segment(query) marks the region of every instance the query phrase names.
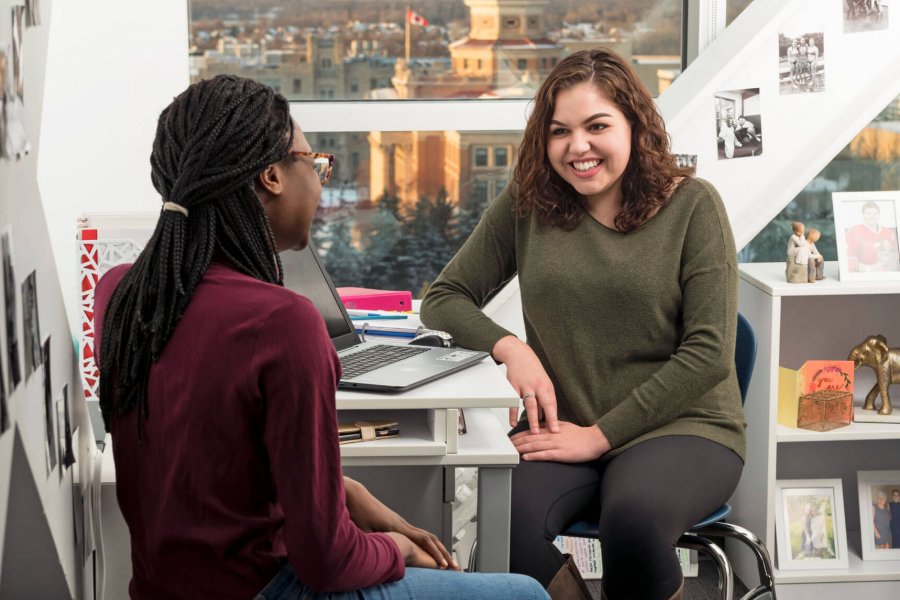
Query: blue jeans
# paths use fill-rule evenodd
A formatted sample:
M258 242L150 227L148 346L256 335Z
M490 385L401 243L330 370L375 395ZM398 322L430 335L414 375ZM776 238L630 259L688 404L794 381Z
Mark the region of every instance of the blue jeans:
M470 600L481 598L496 600L549 600L549 596L537 581L527 576L514 574L462 573L451 571L407 567L403 579L351 592L318 593L313 591L297 579L290 565L286 564L254 600L414 600L418 599L437 600Z

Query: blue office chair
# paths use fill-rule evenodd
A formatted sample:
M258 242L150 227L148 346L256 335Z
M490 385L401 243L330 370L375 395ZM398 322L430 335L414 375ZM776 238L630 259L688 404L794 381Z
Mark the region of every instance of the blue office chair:
M725 600L733 600L734 589L732 568L723 550L707 538L709 536L733 538L746 544L756 555L760 584L743 596L742 600L750 600L759 598L768 593L772 600L776 600L772 564L767 550L758 537L747 529L721 521L731 512L731 507L727 503L682 535L676 545L680 547L706 552L711 557L718 567L720 579L720 599ZM747 393L756 357L757 343L755 332L747 319L743 315L738 314L735 355L736 370L742 403L746 401ZM598 537L598 522L580 521L569 527L562 535L593 538Z

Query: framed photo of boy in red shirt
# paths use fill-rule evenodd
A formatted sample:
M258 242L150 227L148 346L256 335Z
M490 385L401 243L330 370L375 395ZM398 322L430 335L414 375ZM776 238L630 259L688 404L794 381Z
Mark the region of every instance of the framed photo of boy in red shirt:
M900 244L898 240L898 205L900 201L900 191L882 192L839 192L832 195L840 279L850 281L900 280Z

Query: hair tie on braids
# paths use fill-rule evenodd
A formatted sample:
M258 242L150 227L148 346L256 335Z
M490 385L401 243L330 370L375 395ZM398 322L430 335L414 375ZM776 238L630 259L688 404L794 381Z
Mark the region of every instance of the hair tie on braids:
M177 212L182 214L186 217L188 217L189 213L188 209L176 203L168 201L163 203L162 208L163 211L168 211Z
M143 419L148 416L148 390L151 365L159 358L214 257L220 257L237 271L264 282L282 285L280 257L272 251L276 247L273 231L254 189L255 178L267 167L285 158L292 146L294 127L287 100L263 84L231 75L222 75L193 84L161 113L150 159L152 183L164 201L161 212L177 212L191 218L160 218L149 242L115 289L107 305L100 343L100 407L108 431L114 426L113 417L123 416L136 408L139 441Z

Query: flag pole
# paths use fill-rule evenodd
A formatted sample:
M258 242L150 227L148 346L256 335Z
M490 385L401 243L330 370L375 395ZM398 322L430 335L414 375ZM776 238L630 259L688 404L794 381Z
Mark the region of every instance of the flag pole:
M405 58L407 65L409 65L411 49L411 45L410 6L406 4L406 11L404 16L405 24Z

